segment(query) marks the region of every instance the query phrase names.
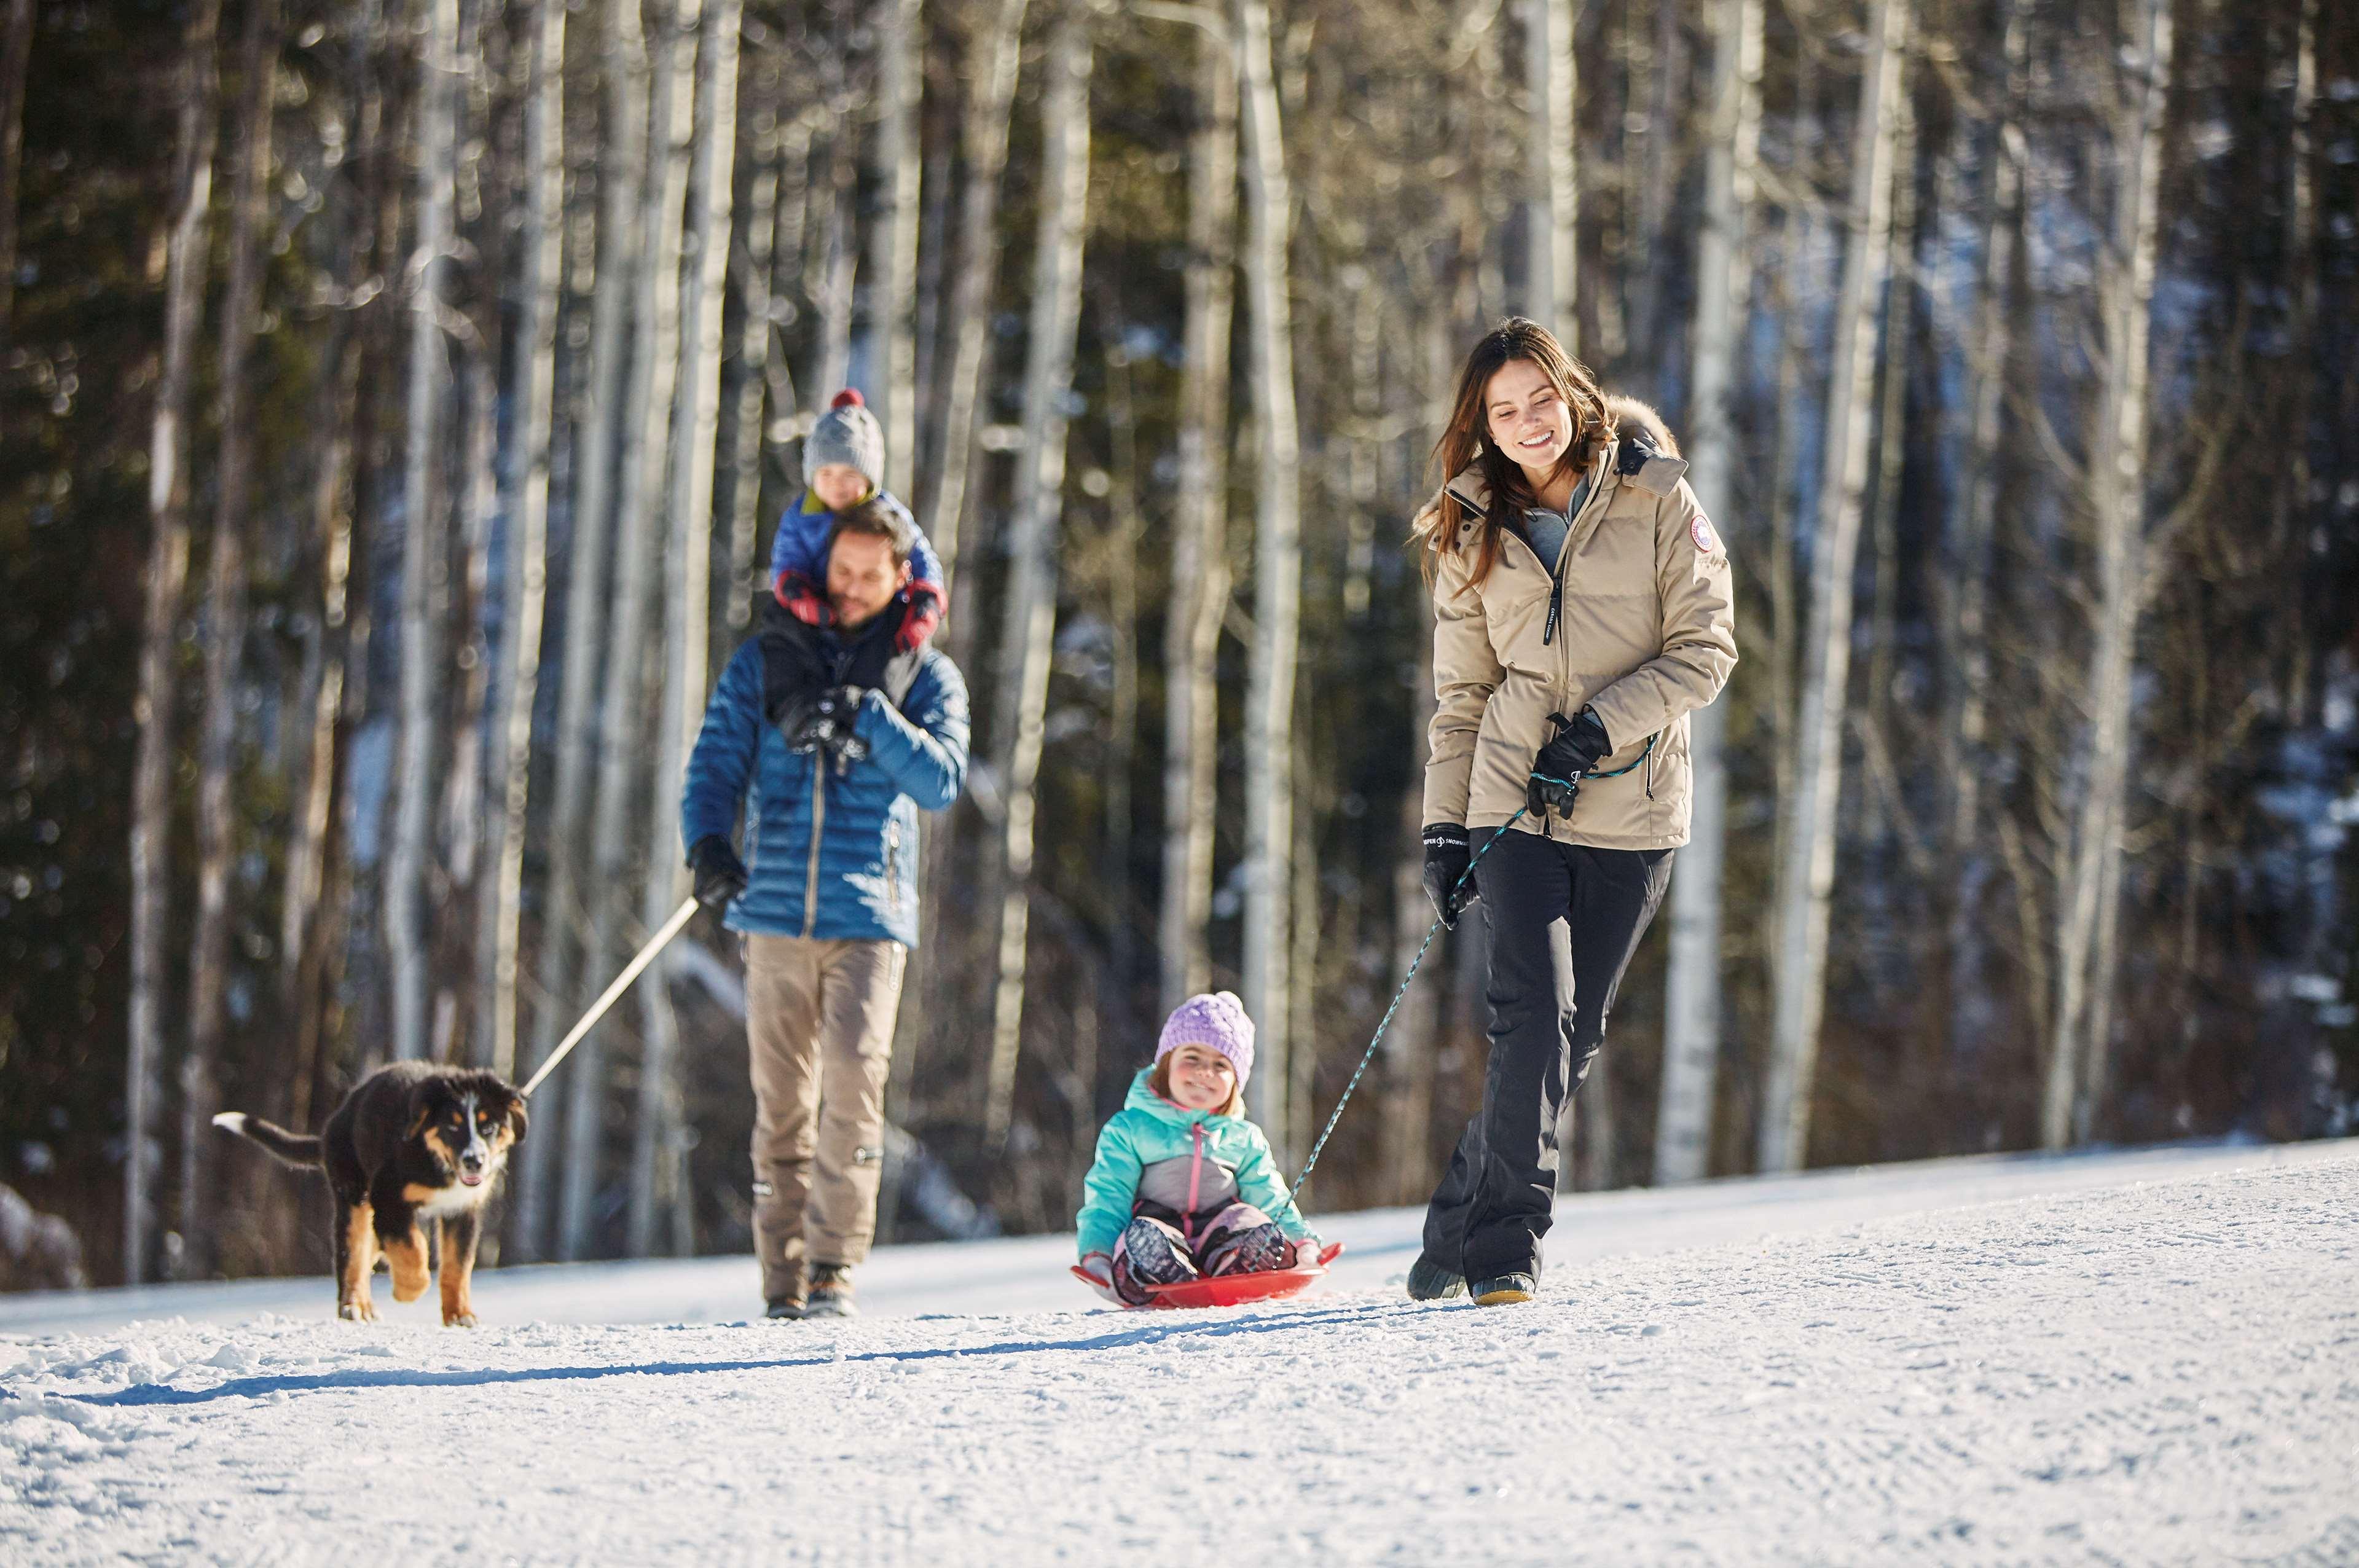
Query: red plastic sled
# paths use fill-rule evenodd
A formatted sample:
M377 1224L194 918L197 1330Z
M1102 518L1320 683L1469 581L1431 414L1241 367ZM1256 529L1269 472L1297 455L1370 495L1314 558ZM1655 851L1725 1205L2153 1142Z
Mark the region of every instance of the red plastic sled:
M1298 1294L1327 1272L1327 1266L1344 1251L1343 1243L1332 1243L1323 1248L1316 1265L1260 1272L1203 1277L1180 1283L1148 1287L1151 1300L1143 1305L1145 1309L1170 1309L1223 1307L1285 1298ZM1099 1281L1076 1264L1071 1272L1094 1288Z

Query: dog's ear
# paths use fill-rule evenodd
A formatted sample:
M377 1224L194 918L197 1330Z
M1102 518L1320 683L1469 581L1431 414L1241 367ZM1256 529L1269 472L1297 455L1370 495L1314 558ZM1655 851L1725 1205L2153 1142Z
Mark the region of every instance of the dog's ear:
M421 1080L411 1088L408 1102L408 1128L405 1139L416 1139L440 1108L445 1097L443 1083L438 1078L429 1077Z
M506 1116L511 1136L511 1147L521 1144L525 1139L528 1125L528 1116L527 1103L523 1096L512 1092L506 1110Z

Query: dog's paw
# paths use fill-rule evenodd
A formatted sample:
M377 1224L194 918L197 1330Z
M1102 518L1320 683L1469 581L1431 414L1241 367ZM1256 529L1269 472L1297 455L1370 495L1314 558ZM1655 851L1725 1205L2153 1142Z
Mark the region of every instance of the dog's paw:
M348 1322L375 1322L377 1317L372 1301L364 1299L358 1301L340 1303L338 1313L340 1319Z
M446 1312L443 1322L445 1327L472 1328L478 1326L478 1320L472 1312L462 1312L453 1314Z

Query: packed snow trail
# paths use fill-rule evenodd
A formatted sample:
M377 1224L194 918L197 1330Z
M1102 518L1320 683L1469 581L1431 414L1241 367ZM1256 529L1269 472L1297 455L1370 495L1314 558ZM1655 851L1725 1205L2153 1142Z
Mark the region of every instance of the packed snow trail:
M1030 1314L662 1327L502 1322L474 1333L276 1316L238 1328L179 1323L0 1342L0 1562L308 1562L353 1555L451 1561L863 1563L2359 1563L2359 1144L2058 1162L1953 1162L1894 1179L1875 1217L1832 1216L1810 1182L1723 1184L1723 1203L1653 1213L1653 1245L1601 1260L1559 1246L1541 1301L1527 1307L1412 1306L1382 1284L1226 1312ZM1995 1174L2044 1170L2040 1193L1951 1206ZM1612 1204L1568 1202L1556 1236L1572 1241ZM932 1251L1015 1260L1017 1243ZM1754 1235L1710 1236L1745 1208Z

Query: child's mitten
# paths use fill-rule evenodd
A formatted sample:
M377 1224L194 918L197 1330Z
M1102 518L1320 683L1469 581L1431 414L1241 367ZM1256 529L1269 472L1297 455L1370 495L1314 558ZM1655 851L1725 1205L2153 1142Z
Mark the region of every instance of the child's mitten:
M911 581L908 589L908 605L901 623L895 635L896 652L908 653L922 646L931 636L940 621L943 612L942 593L937 585L922 579Z
M1107 1253L1092 1251L1071 1270L1098 1294L1116 1306L1126 1305L1113 1285L1113 1260Z

